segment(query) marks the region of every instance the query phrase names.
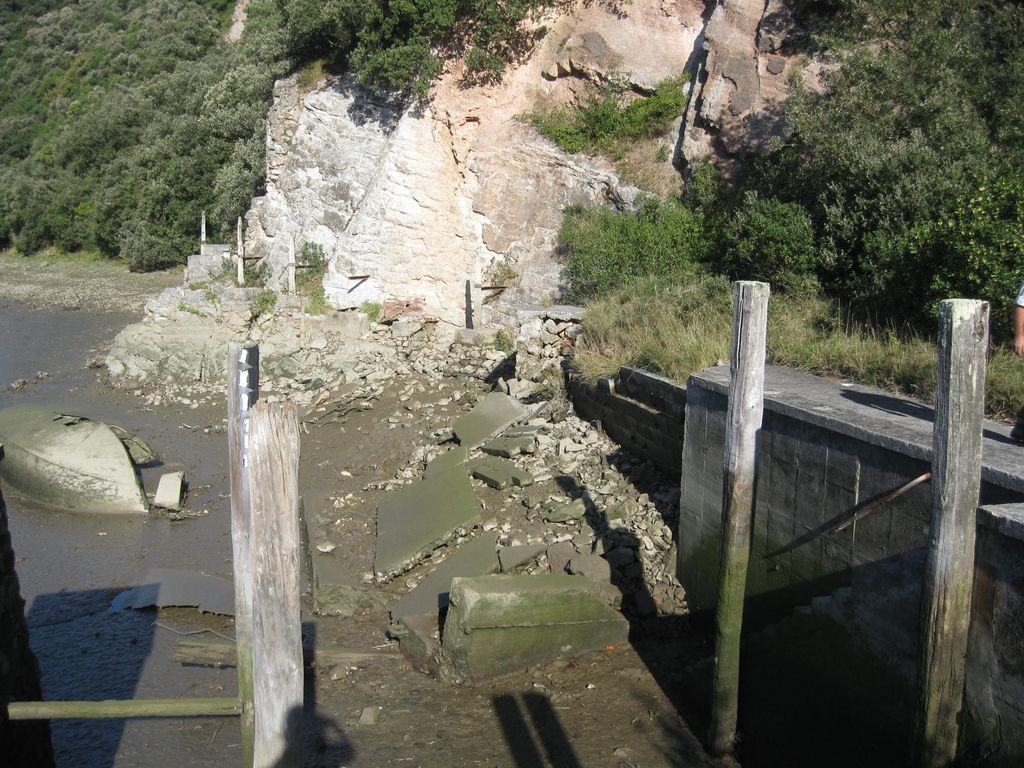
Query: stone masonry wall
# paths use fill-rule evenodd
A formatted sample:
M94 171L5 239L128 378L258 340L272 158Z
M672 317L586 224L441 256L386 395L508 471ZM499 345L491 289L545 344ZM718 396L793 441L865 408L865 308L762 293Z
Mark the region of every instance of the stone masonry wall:
M669 475L679 476L683 441L683 426L687 389L665 378L633 368L624 367L613 377L603 377L592 385L571 377L568 389L577 413L588 421L599 420L604 431L616 442L652 462Z
M3 706L0 716L0 754L4 765L13 768L45 768L54 764L48 721L9 721L6 717L6 703L13 700L41 700L40 676L38 664L29 646L28 631L24 615L24 602L21 598L5 504L0 493L0 702Z

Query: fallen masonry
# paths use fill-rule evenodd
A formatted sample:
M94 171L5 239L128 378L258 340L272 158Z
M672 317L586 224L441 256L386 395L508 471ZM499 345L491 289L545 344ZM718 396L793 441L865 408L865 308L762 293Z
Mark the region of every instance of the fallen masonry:
M475 684L492 677L517 671L564 656L574 657L626 642L629 622L591 590L589 579L553 574L532 576L498 575L453 579L439 657L439 669L442 679L461 684Z
M460 530L469 531L479 522L479 505L475 497L467 474L462 468L457 467L404 487L391 495L378 507L376 547L374 562L375 577L381 582L407 570L435 549L448 541Z
M458 419L453 426L453 430L460 443L470 449L474 448L518 420L527 415L527 409L514 398L499 392L492 392L484 397L471 411Z
M470 470L473 476L481 480L493 488L500 489L507 487L510 483L518 487L533 485L534 479L531 473L521 469L508 460L491 456L485 456L474 460L470 465Z

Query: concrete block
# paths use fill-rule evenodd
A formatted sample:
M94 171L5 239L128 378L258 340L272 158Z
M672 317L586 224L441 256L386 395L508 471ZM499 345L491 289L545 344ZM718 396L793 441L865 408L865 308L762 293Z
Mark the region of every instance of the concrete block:
M621 614L610 608L593 591L588 579L562 575L522 576L497 575L452 580L450 606L443 631L439 665L442 677L452 682L470 684L551 661L564 655L577 656L625 642L628 635L628 624Z
M359 339L369 333L370 329L369 317L366 313L356 311L334 312L325 316L323 323L323 330L336 334L346 339Z
M468 475L458 467L409 485L391 494L378 506L376 548L373 569L378 580L385 580L412 567L431 551L451 539L457 530L469 530L479 522L479 505L474 495Z
M453 430L460 443L470 449L476 447L527 414L528 409L515 399L506 394L493 392L480 400L472 410L458 419L453 426Z
M484 443L480 448L484 453L505 458L510 458L523 454L533 454L536 450L536 435L504 435Z
M153 502L155 506L171 510L180 510L184 491L184 473L180 471L161 475Z
M459 467L464 467L468 459L468 452L465 446L456 446L448 451L437 456L428 463L425 468L425 478L431 478L450 470Z
M510 483L520 487L532 485L534 481L532 474L518 467L508 460L491 456L485 456L472 461L469 466L471 474L493 488L501 489L507 487Z
M401 621L412 616L428 614L433 616L436 622L439 613L447 609L449 589L453 578L485 575L496 572L499 566L496 541L492 535L485 534L462 544L416 586L402 597L391 609L392 620Z
M546 544L526 544L508 547L504 547L498 550L498 555L500 566L500 572L504 573L508 573L527 562L534 559L546 550Z
M501 329L497 328L488 328L472 329L462 328L455 331L454 343L470 346L479 347L489 347L494 346L497 337Z
M573 501L567 504L557 506L545 512L543 519L548 522L563 523L579 520L583 518L586 512L585 501L581 498Z
M565 541L552 544L547 548L547 556L550 569L552 573L560 574L565 573L567 566L571 559L577 555L577 551L571 542Z

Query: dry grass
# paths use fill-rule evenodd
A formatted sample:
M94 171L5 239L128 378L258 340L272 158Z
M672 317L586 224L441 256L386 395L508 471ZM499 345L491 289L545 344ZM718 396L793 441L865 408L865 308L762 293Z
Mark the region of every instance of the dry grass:
M696 277L691 280L672 282L645 280L589 305L586 323L587 332L578 345L576 364L588 379L613 373L622 365L637 366L683 382L696 371L728 360L731 329L730 285L722 278ZM833 303L819 297L777 295L771 300L768 336L768 362L826 376L839 377L928 401L934 398L936 357L934 342L901 329L867 328L850 322ZM986 413L995 418L1012 417L1024 402L1024 362L1005 347L993 347L989 354L986 388Z

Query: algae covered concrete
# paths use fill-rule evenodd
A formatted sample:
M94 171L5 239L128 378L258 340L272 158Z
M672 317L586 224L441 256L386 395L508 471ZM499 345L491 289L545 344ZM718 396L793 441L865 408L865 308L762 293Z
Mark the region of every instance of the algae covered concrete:
M440 654L441 677L456 683L473 684L492 677L521 670L565 656L574 657L626 642L629 625L622 615L610 608L593 592L593 584L586 578L552 574L527 576L503 575L453 579Z
M492 392L481 399L471 411L457 419L453 426L453 430L461 445L471 449L481 444L527 414L528 409L514 398L499 392Z
M458 467L408 485L393 493L378 506L377 531L374 567L375 577L381 581L407 570L430 552L446 542L459 530L470 530L479 520L479 505L466 472Z

